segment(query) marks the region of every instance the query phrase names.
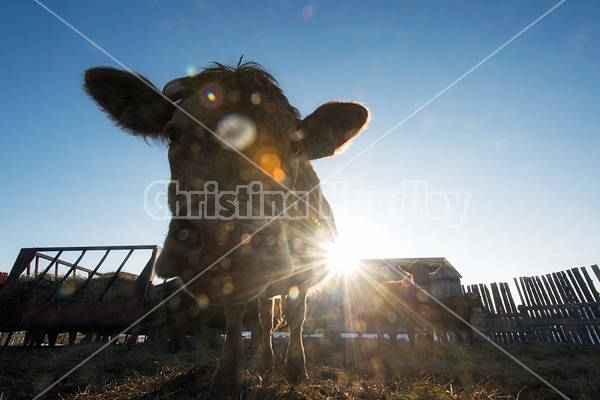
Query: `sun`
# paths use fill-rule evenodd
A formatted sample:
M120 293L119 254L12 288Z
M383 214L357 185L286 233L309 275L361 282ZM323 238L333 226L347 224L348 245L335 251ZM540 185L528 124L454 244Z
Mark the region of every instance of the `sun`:
M328 261L331 274L342 276L352 276L356 274L360 268L361 259L374 258L380 258L385 251L385 246L386 242L379 229L373 222L355 220L348 223L340 223L338 227L339 229L339 235L335 243L329 250Z
M336 275L349 275L357 269L360 263L360 260L351 246L346 245L342 242L338 242L330 249L328 257L328 262L331 274Z

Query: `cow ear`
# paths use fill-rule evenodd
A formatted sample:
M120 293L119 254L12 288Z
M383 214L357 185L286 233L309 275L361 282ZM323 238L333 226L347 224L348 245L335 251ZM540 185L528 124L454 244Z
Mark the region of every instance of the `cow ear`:
M357 103L331 102L321 106L301 122L300 127L302 145L306 154L309 159L316 159L331 156L342 151L350 142L355 137L366 127L369 119L369 111L362 105Z
M175 110L175 106L169 102L149 80L139 75L108 67L99 67L86 70L84 89L92 98L108 115L119 127L136 135L155 138L160 138L164 126L171 118Z
M400 265L400 267L399 268L405 272L409 274L413 273L412 272L412 270L410 266L404 265Z
M440 264L434 263L429 266L429 270L430 274L435 274L440 268L441 267Z

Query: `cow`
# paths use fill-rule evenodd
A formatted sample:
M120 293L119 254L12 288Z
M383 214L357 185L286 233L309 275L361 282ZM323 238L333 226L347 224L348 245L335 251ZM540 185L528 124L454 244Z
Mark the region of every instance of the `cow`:
M462 333L465 332L469 338L470 345L474 344L474 333L472 328L467 324L475 311L480 310L484 308L481 299L477 294L471 293L447 297L441 300L442 306L442 317L438 324L440 338L445 339L448 332L453 332L460 342L463 343L463 338Z
M282 295L284 315L291 331L284 368L288 380L296 382L307 378L302 332L309 289L321 281L328 273L327 258L337 236L331 208L321 193L318 177L309 160L330 156L340 151L367 126L370 112L360 103L335 101L324 104L302 120L297 109L290 104L274 77L257 63L240 62L235 67L214 63L196 75L178 78L166 84L162 92L141 75L108 67L99 67L86 70L84 89L121 129L145 139L167 143L171 177L167 198L172 217L162 252L155 265L158 275L166 278L181 277L186 289L204 303L224 305L227 324L225 344L212 382L213 388L233 392L243 387L242 317L247 303L259 298L263 331L262 356L265 369L273 369L274 361L271 338L272 322L270 299Z
M427 339L432 342L436 323L441 317L441 308L431 297L431 275L437 272L440 267L440 264L429 264L420 260L415 260L408 266L400 265L400 268L409 275L404 278L396 281L383 282L378 289L377 294L381 302L380 312L384 318L387 332L394 347L397 343L397 334L399 326L404 326L409 338L410 347L414 349L415 337L415 327L420 327L425 330Z

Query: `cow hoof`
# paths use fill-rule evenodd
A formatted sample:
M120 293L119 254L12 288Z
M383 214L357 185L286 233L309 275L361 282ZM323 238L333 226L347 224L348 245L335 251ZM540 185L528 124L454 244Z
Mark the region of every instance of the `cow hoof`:
M231 394L239 392L247 386L241 375L233 374L228 373L228 371L217 369L211 381L211 385L213 390L220 393L225 394Z
M308 375L306 372L302 373L289 372L287 375L287 379L290 383L295 384L308 380Z
M265 372L272 372L275 370L273 361L263 361L262 366L262 371Z

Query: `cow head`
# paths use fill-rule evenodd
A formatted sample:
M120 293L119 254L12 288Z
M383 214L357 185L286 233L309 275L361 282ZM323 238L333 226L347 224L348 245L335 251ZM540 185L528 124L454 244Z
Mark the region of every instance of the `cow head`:
M431 275L435 274L440 268L440 264L435 263L430 265L425 262L420 260L417 260L412 262L409 266L401 265L400 268L405 272L410 275L412 282L424 289L428 289L431 285Z
M291 275L298 262L296 254L290 255L288 220L271 221L263 216L278 216L286 205L272 197L259 199L257 204L251 201L253 193L287 194L299 187L306 191L318 187L318 179L308 160L332 155L344 146L364 128L369 118L368 110L360 104L336 102L326 103L302 120L298 111L291 105L271 75L252 62L234 68L215 64L196 75L172 80L160 91L145 78L132 73L111 68L94 68L87 71L85 77L85 90L119 127L133 134L168 144L171 179L168 196L169 206L173 215L162 254L156 264L157 274L166 277L180 276L188 284L187 289L205 302L245 302L259 294L272 282ZM314 232L320 229L320 218L315 217L293 227L314 240Z

